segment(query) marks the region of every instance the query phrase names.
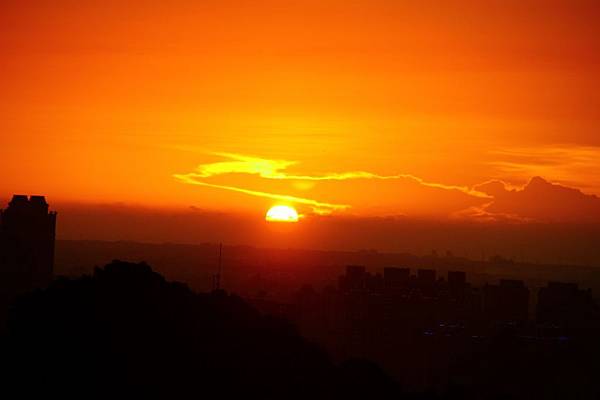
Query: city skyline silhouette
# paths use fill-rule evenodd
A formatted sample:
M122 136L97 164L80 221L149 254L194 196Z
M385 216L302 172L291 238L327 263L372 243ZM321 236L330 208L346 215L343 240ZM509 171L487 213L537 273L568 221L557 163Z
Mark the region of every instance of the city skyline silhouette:
M541 284L541 270L536 278L518 279L520 264L497 255L484 262L434 253L426 257L393 254L316 252L304 251L302 258L291 255L299 250L273 250L209 244L198 246L73 241L67 250L78 266L54 260L56 216L43 196L16 195L0 215L0 236L2 285L2 345L7 355L3 364L9 388L27 387L26 380L33 379L46 383L21 390L23 394L80 393L102 384L92 395L107 395L114 391L131 396L146 395L161 398L185 397L202 387L204 393L229 397L248 395L277 398L486 398L501 394L510 398L546 397L551 395L593 397L600 388L592 383L594 367L586 361L565 371L562 364L586 359L589 352L600 354L595 338L600 332L600 310L593 289L578 287L576 272L565 267L547 265L548 280ZM140 257L157 258L162 272L181 281L170 281L143 262L113 261L100 268L97 261L107 251L134 260ZM340 262L361 259L376 265L313 265L321 256ZM68 386L60 383L64 373L72 379ZM552 279L561 274L570 278L566 283ZM297 259L297 266L286 263L288 259ZM53 368L47 361L60 360ZM394 265L401 258L405 266Z

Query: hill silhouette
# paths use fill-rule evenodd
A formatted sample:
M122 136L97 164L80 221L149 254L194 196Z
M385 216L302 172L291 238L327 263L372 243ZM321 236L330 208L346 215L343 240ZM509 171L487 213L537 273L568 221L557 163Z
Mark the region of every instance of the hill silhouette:
M59 278L47 289L37 291L18 300L12 308L8 323L8 331L3 341L5 390L16 390L23 397L36 394L85 397L132 396L139 398L185 398L218 395L224 398L399 398L401 393L397 385L373 364L359 360L349 361L339 366L332 363L319 348L303 339L288 322L259 313L238 297L221 291L210 293L195 293L180 283L168 282L144 263L114 261L101 269L96 267L94 274L75 279Z

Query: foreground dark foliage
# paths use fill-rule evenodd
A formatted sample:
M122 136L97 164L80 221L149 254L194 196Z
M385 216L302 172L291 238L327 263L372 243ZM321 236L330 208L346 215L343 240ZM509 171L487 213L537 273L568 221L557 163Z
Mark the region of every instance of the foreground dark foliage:
M332 364L321 350L300 337L292 326L281 320L261 315L239 298L225 293L197 294L181 284L168 282L144 263L135 264L116 261L101 269L96 269L93 275L74 280L59 279L48 289L36 292L19 300L11 311L8 334L3 340L5 390L17 390L21 398L36 394L81 397L120 397L126 395L142 398L197 398L215 395L226 398L402 398L398 386L375 366L364 361L352 361L339 366Z

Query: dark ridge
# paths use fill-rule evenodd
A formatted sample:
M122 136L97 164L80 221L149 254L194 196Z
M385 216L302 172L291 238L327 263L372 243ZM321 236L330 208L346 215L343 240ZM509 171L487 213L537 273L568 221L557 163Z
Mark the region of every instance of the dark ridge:
M36 291L18 300L11 310L4 344L5 390L15 390L23 399L40 393L49 398L53 395L86 397L186 398L214 396L225 398L404 398L397 384L375 366L365 361L350 361L340 366L333 364L321 349L302 338L289 323L260 313L238 297L225 292L195 293L183 284L168 282L144 263L114 261L101 269L96 268L93 274L76 279L58 278L49 288Z

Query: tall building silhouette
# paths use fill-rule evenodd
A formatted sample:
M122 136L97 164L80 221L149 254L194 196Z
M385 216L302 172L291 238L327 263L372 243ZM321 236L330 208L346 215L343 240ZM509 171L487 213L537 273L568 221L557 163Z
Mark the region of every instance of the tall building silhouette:
M38 196L14 195L7 208L0 211L0 293L5 301L10 299L15 295L49 284L53 276L56 212L50 211L44 196Z
M528 320L528 312L530 291L521 280L507 279L501 279L499 285L494 285L486 284L483 288L483 309L488 318L497 321L508 321L516 323L522 323Z
M591 289L580 289L576 283L548 282L547 286L540 289L538 293L538 298L536 310L536 321L541 325L550 326L563 335L570 335L583 330L587 330L597 323L600 311L592 296Z

